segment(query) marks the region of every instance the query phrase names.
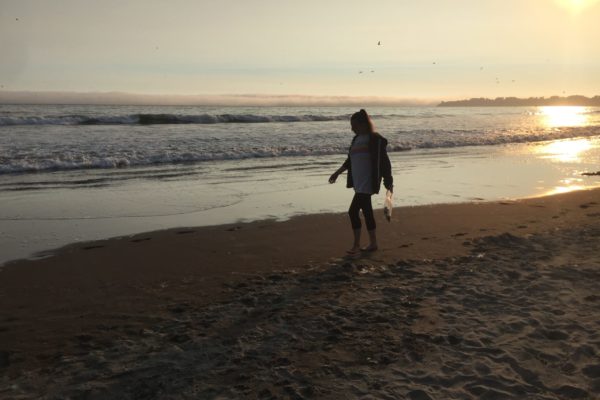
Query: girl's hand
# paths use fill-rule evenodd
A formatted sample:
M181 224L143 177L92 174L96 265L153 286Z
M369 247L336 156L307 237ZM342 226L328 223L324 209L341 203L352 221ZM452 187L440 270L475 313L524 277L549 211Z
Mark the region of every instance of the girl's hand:
M337 178L339 174L336 172L331 175L329 179L329 183L331 184L335 183Z

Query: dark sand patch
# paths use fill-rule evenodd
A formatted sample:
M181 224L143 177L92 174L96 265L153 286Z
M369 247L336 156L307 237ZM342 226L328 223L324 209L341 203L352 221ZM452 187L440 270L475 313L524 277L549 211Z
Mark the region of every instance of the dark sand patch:
M131 242L136 243L147 241L151 240L151 238L147 237L149 238L140 238L131 240Z
M180 230L182 231L177 231L176 234L181 235L194 233L197 231L195 230Z
M88 246L82 247L83 250L87 250L98 249L106 247L107 246L101 245L92 245Z

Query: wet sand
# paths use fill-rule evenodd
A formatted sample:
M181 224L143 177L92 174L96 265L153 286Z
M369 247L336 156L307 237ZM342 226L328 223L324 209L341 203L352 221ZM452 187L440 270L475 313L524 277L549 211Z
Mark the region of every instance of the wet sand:
M495 399L512 398L549 399L600 398L600 193L599 189L521 201L409 207L395 210L392 223L387 223L378 209L380 251L356 257L344 256L352 237L346 215L328 214L299 217L285 222L268 221L201 228L182 228L69 246L44 259L19 261L5 265L0 273L0 398L99 398L322 398Z

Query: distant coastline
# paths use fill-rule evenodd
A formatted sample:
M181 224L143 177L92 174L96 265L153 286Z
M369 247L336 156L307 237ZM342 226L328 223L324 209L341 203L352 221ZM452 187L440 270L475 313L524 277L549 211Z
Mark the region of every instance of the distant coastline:
M595 96L591 98L579 95L574 95L565 97L558 96L544 97L516 98L518 97L498 97L494 99L482 98L473 98L464 100L450 101L443 101L437 105L440 107L474 107L497 106L600 106L600 96Z

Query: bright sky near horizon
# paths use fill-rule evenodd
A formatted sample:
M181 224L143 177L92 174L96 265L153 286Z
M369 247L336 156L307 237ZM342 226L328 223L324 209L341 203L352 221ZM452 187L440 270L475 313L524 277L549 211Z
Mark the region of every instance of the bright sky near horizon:
M579 94L600 95L600 0L391 0L387 1L323 0L286 1L282 0L157 1L109 0L0 0L0 91L36 91L119 92L163 94L279 94L371 96L388 96L410 98L450 98L512 96L522 97Z

